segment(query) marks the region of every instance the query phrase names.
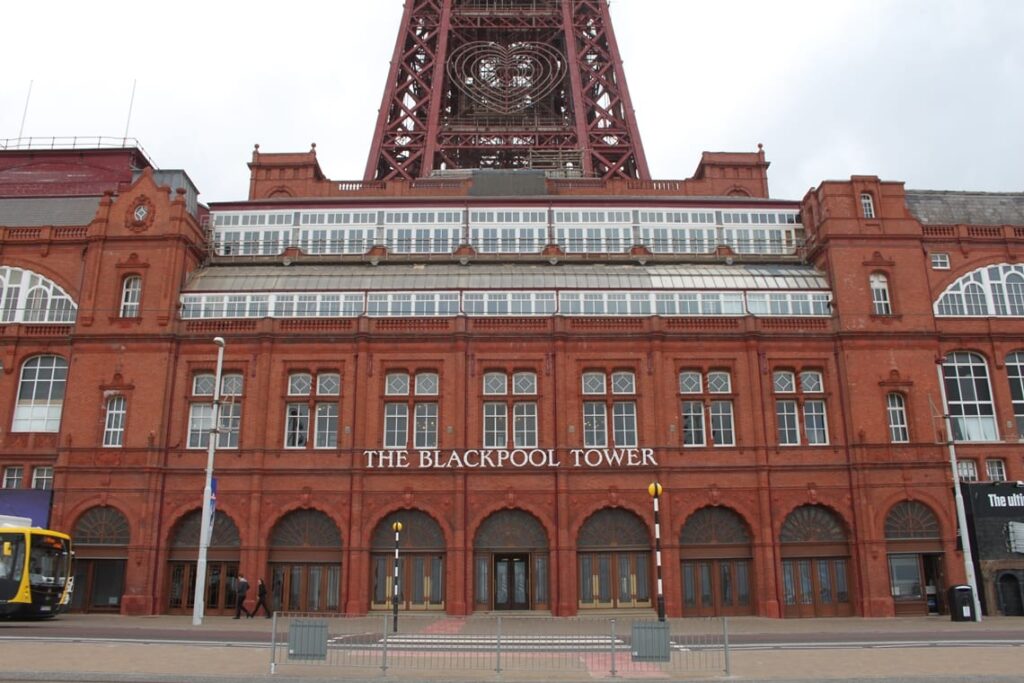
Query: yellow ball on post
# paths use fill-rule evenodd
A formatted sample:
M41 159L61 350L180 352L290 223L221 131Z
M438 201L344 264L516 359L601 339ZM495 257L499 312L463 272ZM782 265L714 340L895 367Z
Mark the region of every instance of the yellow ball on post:
M395 522L392 525L392 527L393 531L397 532L401 532L403 528L403 526L401 522Z
M648 489L649 495L653 498L659 498L663 492L663 488L661 484L657 482L654 482L649 485Z

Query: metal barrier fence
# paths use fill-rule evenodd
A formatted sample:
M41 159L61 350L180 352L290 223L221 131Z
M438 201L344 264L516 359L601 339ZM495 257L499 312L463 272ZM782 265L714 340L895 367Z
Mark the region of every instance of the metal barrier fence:
M628 678L693 673L730 675L728 625L724 618L673 619L662 622L647 618L615 617L548 617L481 615L454 617L441 614L400 614L395 628L392 615L378 613L363 617L318 614L274 613L270 673L297 673L306 667L379 669L383 673L394 670L490 672L493 678L505 672L578 672L582 677L607 676Z

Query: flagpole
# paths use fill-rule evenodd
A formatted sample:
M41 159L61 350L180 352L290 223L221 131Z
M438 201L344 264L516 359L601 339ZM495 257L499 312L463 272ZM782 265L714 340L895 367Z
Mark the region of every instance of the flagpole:
M219 406L225 339L216 336L213 341L218 346L210 431L208 441L208 453L203 494L203 504L198 553L192 622L195 627L203 624L205 604L207 555L211 530L212 488L212 476L215 450L219 432Z

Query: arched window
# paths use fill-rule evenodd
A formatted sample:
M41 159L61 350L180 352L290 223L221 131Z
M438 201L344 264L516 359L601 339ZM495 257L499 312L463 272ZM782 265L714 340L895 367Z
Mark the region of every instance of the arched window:
M865 219L873 219L876 217L874 204L872 195L869 193L861 193L860 198L862 211Z
M872 296L873 312L876 315L892 315L892 310L887 277L881 273L875 273L870 276L869 281Z
M902 394L896 392L888 393L887 400L887 411L890 439L891 443L904 443L909 442L909 435L905 403L905 400Z
M995 264L977 269L963 276L949 286L939 298L934 307L935 314L940 317L975 316L1024 317L1024 264Z
M953 352L947 356L943 364L943 372L947 403L953 432L952 436L955 441L994 441L998 439L994 407L986 362L982 356L967 352Z
M74 322L76 315L76 305L62 289L50 280L32 271L8 267L0 267L0 322L5 323L29 322L36 323L65 323Z
M124 278L122 289L120 312L120 317L125 318L132 318L139 317L140 313L140 306L142 282L142 277L135 275L131 275Z
M11 429L12 432L59 432L67 373L67 363L63 358L56 356L37 356L26 361L22 367L18 396Z
M104 448L115 448L122 447L123 443L126 409L126 401L124 396L117 395L107 399L103 441Z
M1024 439L1024 353L1016 352L1007 356L1005 364L1009 382L1018 436Z

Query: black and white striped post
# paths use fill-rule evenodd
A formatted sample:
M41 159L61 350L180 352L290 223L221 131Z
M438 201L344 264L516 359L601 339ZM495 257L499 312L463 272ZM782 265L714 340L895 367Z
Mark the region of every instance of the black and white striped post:
M393 609L393 632L398 633L398 614L399 592L399 555L400 533L403 527L401 522L396 521L391 525L395 533L395 552L394 561L393 584L392 611Z
M663 492L663 487L657 482L652 482L648 488L648 492L653 501L657 578L657 608L659 621L663 622L666 620L665 603L663 588L659 514L659 500Z

